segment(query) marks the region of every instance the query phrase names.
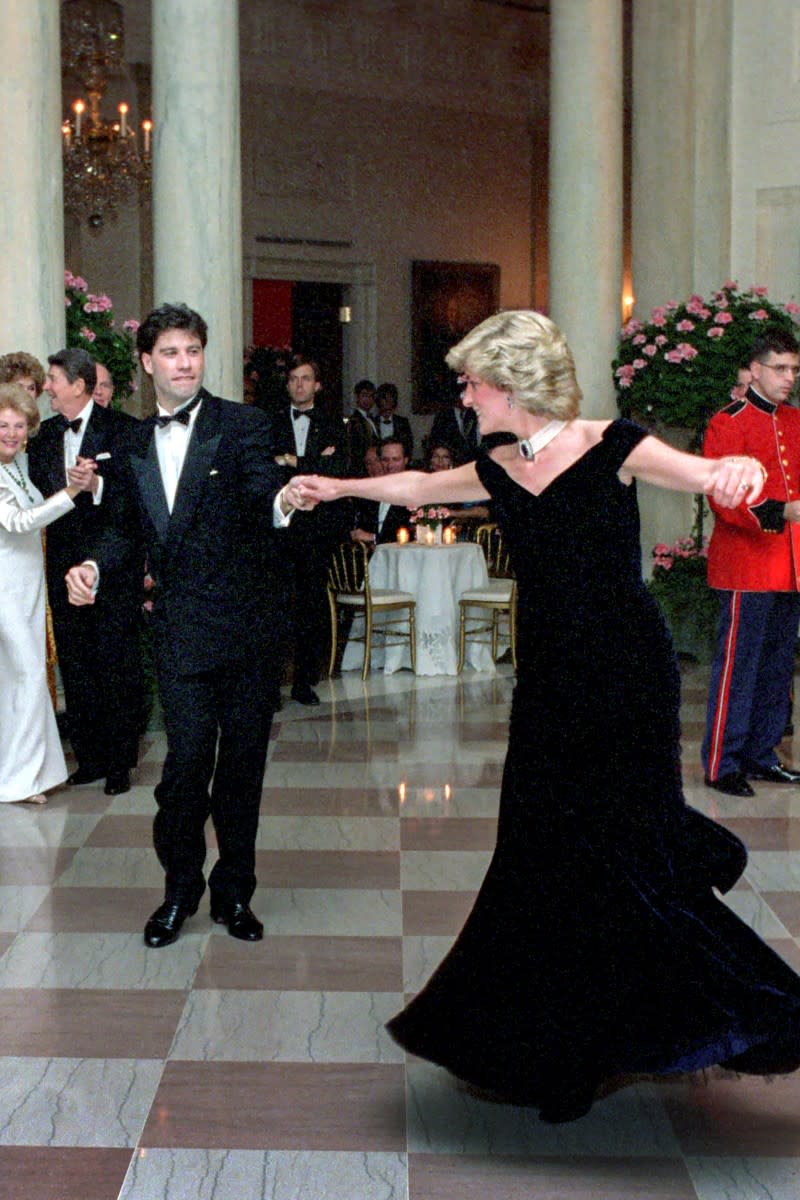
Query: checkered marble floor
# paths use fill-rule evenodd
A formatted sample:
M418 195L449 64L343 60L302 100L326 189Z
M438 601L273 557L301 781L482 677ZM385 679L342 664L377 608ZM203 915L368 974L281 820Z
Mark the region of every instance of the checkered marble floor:
M207 898L174 946L154 952L142 945L142 923L161 899L161 874L151 847L152 790L165 752L162 734L148 734L135 787L125 796L106 798L100 784L55 794L45 809L3 805L0 816L0 1200L515 1200L519 1197L563 1200L795 1200L800 1193L800 1076L775 1081L712 1079L632 1086L597 1104L587 1118L562 1128L540 1125L534 1112L479 1100L438 1069L405 1057L385 1034L384 1023L421 985L457 933L487 864L493 843L512 679L507 667L492 678L468 673L460 679L373 675L365 685L351 675L321 686L322 706L309 710L287 701L276 723L263 796L254 909L266 923L266 938L256 946L237 942L209 920ZM755 800L731 799L705 789L698 763L706 678L696 667L684 674L684 756L688 800L743 836L752 853L746 879L728 899L737 912L800 969L800 789L758 785Z

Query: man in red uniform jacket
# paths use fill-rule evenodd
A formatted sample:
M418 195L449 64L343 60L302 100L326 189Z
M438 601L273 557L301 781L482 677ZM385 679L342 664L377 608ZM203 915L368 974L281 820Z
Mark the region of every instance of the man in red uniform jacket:
M708 582L720 594L721 616L716 655L712 667L702 756L706 785L733 796L754 795L748 779L800 784L800 773L780 763L774 751L786 725L800 610L800 413L786 403L800 371L800 346L786 329L767 329L753 344L750 367L753 379L746 394L715 415L708 424L703 453L709 457L741 454L756 457L768 472L765 487L757 503L724 510L710 502L716 518L708 556Z

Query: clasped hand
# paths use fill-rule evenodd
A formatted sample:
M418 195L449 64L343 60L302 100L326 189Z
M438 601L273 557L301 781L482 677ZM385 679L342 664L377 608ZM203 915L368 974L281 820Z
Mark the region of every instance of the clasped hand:
M75 466L69 468L67 472L68 483L82 491L95 491L97 487L97 464L93 459L83 458L78 456Z
M335 478L315 475L300 475L293 478L291 482L295 487L305 507L314 507L317 503L335 500L339 498L339 493L337 489L338 482Z
M763 490L767 475L765 468L757 459L745 456L727 456L714 463L703 490L721 507L735 507L744 501L750 506L757 500Z

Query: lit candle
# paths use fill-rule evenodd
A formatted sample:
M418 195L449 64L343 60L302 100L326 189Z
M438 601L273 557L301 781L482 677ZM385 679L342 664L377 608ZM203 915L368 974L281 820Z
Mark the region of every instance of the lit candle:
M431 527L427 527L425 534L425 544L432 547L435 543L435 535L434 531Z
M146 156L150 153L150 140L152 127L152 123L150 120L146 120L142 123L142 127L144 135L144 152Z
M455 529L451 526L443 528L443 542L448 545L452 544L456 541L455 534Z
M409 540L409 532L407 528L402 527L397 530L397 542L401 544L406 544Z
M120 114L120 136L124 139L127 135L127 120L128 106L126 102L121 102L118 106L118 110Z
M73 108L75 115L75 134L76 138L81 138L82 119L82 115L85 110L85 103L80 99L75 101Z
M65 121L62 125L62 134L64 138L64 144L67 149L70 149L72 132L69 122Z

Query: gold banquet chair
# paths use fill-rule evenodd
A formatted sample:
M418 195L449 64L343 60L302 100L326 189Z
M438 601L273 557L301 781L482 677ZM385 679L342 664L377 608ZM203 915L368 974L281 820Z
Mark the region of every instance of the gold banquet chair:
M347 641L363 641L365 649L362 679L366 679L370 669L373 640L380 641L386 646L409 642L412 671L416 672L415 598L412 593L370 588L367 548L362 542L347 541L340 544L334 551L329 566L327 589L331 618L331 652L328 673L332 676L337 655L339 620L347 612L353 620ZM359 619L364 623L359 632Z
M505 627L510 647L513 667L517 667L516 645L517 585L501 533L496 523L479 526L475 540L483 548L490 578L486 587L470 589L461 594L459 601L460 612L458 674L463 670L467 641L490 644L493 661L497 662L500 639Z

